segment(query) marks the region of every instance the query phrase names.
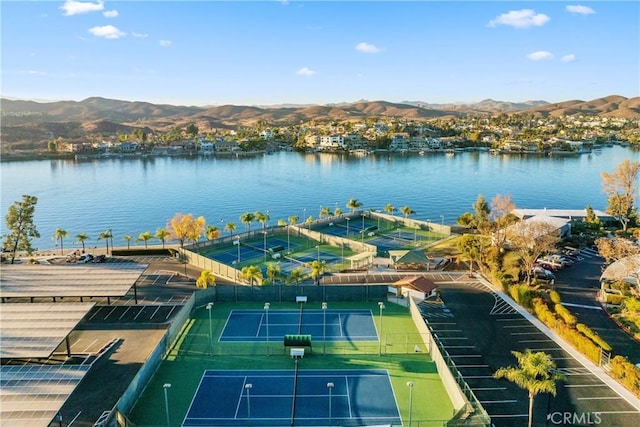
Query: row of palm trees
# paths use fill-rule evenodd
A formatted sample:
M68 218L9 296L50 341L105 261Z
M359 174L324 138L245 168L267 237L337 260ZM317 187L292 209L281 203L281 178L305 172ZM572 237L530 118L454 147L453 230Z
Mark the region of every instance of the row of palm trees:
M261 223L262 229L266 229L270 220L269 211L263 212L260 211L243 213L239 218L242 223L246 226L248 231L251 232L251 224L255 221ZM158 228L153 235L149 230L139 234L135 241L144 243L146 249L150 240L157 239L161 241L164 249L166 241L173 238L170 232L167 228ZM406 218L416 213L410 206L404 206L399 209L391 204L388 204L383 207L383 211L392 215L399 210ZM57 228L52 238L55 242L60 244L61 254L64 254L64 239L69 236L69 232L62 228ZM219 227L214 225L207 225L204 234L208 240L213 240L219 238L221 231ZM113 249L113 235L111 229L108 229L98 235L97 240L105 240L107 253L109 252L109 244ZM328 207L320 207L319 218L327 217L333 215L339 217L343 216L343 211L337 207L333 211ZM298 215L288 216L286 221L282 219L277 222L278 226L297 225L300 219ZM358 199L352 198L345 205L354 213L364 205ZM85 242L91 238L85 233L78 233L75 237L75 242L82 244L82 251L85 252ZM226 222L223 230L228 232L231 236L237 228L237 224L233 222ZM127 249L130 249L131 242L135 237L131 235L126 235L122 237L127 243ZM305 225L309 225L314 221L313 216L304 219Z
M263 282L264 276L261 268L256 265L250 265L244 266L241 270L241 278L249 283L253 286L254 283L260 283L274 285L280 282L287 284L299 284L306 276L305 270L300 266L290 271L288 275L284 274L280 265L273 263L268 263L266 271L267 280ZM315 260L306 264L310 271L308 275L317 283L320 277L327 269L326 261L319 260Z

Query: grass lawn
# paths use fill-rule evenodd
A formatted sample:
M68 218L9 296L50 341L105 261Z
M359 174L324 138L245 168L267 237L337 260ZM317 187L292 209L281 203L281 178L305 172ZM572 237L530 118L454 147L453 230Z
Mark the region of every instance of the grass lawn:
M202 307L195 311L191 320L186 324L182 335L147 387L145 391L129 415L130 420L137 426L163 425L165 413L163 384L170 383L169 398L171 425L179 426L184 418L205 370L244 370L293 369L293 361L285 352L281 341L268 343L264 342L229 343L216 341L221 334L231 310L247 309L260 310L264 304L250 303L216 303L211 310L211 325L214 347L209 346L209 312ZM414 382L412 414L414 425L427 426L440 426L453 415L453 407L436 370L435 365L425 351L407 308L386 301L382 316L382 345L379 341L371 342L316 342L311 353L307 353L299 363L300 369L384 369L388 371L400 413L406 426L409 416L409 394L408 381ZM329 309L370 309L378 331L380 331L380 319L378 303L347 303L331 302ZM299 308L295 303L272 303L270 310ZM320 309L309 304L305 309ZM416 346L420 347L420 352L416 352Z

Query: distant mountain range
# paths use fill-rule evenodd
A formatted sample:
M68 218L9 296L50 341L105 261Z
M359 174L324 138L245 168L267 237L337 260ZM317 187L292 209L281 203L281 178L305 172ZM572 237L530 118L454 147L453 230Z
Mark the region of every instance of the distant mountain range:
M231 105L207 107L181 106L124 101L94 97L79 101L40 102L0 98L0 109L2 114L1 133L2 144L24 143L29 145L61 137L69 139L82 138L92 134L106 136L118 133L129 133L137 128L164 131L174 126L193 122L202 130L252 125L260 121L273 126L295 125L308 122L347 121L360 121L370 117L388 117L412 120L427 120L437 118L471 115L521 114L528 113L538 117L550 117L579 114L631 118L640 118L640 97L628 98L621 96L614 95L589 101L573 100L558 103L550 103L541 100L518 103L488 99L473 104L432 104L420 101L409 101L398 103L382 101L360 101L352 103L321 105L239 106Z

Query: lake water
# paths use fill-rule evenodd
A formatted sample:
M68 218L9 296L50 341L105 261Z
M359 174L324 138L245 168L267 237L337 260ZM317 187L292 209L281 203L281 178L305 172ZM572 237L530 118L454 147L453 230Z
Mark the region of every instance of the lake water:
M625 159L640 160L640 154L628 148L616 146L602 149L601 153L567 157L537 157L468 152L451 155L372 155L361 157L342 155L283 152L250 158L180 157L114 158L95 160L66 160L11 162L1 164L2 190L1 199L3 219L9 206L26 194L38 196L35 216L36 226L42 237L33 246L41 249L54 247L53 234L58 226L68 231L65 247L78 247L73 236L83 231L90 236L89 246L104 245L95 239L101 231L112 229L115 245L125 245L124 235L136 236L148 230L153 234L178 212L204 216L208 223L223 227L225 222L235 222L238 230L245 230L238 217L244 212L269 211L271 225L292 215L318 217L321 206L349 210L344 206L350 198L359 199L365 209L380 209L389 202L398 208L408 204L416 213L415 218L453 224L461 213L470 210L479 193L490 201L496 194L510 195L517 207L581 209L587 205L604 210L607 200L602 192L600 172L613 170ZM2 221L2 233L6 233L6 224Z

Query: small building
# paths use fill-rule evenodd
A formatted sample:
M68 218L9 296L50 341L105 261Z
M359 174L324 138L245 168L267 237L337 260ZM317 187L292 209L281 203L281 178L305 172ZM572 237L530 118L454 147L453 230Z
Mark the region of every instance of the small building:
M422 301L436 294L437 286L434 282L422 276L413 276L411 277L407 277L397 281L390 285L389 292L395 294L396 296L409 297Z
M430 260L422 250L389 250L390 264L396 269L403 269L418 270L423 269L430 270Z

